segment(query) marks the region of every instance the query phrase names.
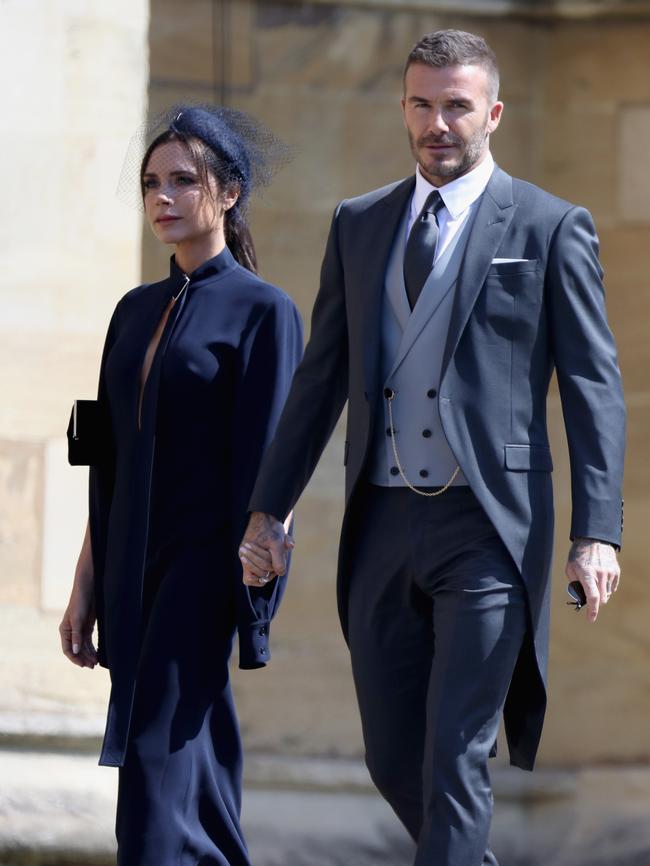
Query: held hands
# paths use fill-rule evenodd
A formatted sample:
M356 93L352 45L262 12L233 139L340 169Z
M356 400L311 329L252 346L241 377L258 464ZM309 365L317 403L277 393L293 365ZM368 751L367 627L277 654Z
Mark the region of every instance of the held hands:
M81 586L75 585L59 628L62 649L67 658L74 664L80 667L88 667L93 668L98 662L97 652L93 644L92 637L95 621L94 593L90 585Z
M620 580L620 570L615 550L611 545L588 538L576 538L569 552L565 573L569 581L579 580L584 590L587 601L587 616L590 622L596 621L601 604L606 604L613 593L617 591Z
M284 574L287 567L287 553L295 546L293 540L287 533L292 517L291 513L283 524L271 515L253 511L239 549L239 555L243 570L243 581L245 585L257 587L263 586L278 575Z

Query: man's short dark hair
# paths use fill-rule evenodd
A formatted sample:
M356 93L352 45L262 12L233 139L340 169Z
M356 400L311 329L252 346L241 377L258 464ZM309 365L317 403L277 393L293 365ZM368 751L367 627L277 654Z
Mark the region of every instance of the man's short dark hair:
M416 63L438 68L463 65L474 65L481 66L487 74L490 99L497 100L499 88L499 72L495 54L483 38L468 32L450 29L432 32L422 37L415 45L408 56L404 71L404 76L411 65Z

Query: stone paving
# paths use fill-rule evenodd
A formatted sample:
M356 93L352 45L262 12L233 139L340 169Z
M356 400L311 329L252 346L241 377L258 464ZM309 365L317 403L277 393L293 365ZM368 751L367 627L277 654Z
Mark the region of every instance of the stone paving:
M58 753L0 749L0 776L3 781L0 797L0 863L22 864L27 863L82 863L91 866L111 863L114 851L113 828L117 774L113 769L97 768L95 756L73 753ZM383 847L393 851L397 846L408 852L409 844L398 822L380 798L366 791L325 790L332 780L336 785L336 775L325 767L320 770L322 789L305 791L248 788L244 800L243 820L256 866L331 862L332 842L340 851L365 851L379 863ZM362 774L352 767L347 780L354 786ZM278 777L278 766L261 771L267 778ZM315 784L318 769L312 766L306 775ZM284 781L285 785L292 784L289 774Z
M356 762L316 759L288 759L275 756L251 755L247 763L243 821L255 866L408 866L412 861L412 846L390 809L372 790L364 768ZM650 866L650 773L645 769L583 771L582 775L542 772L532 775L500 770L495 775L497 803L492 842L503 866ZM97 767L95 754L0 748L0 864L7 866L105 866L114 863L113 824L117 773L112 769Z
M116 772L96 765L103 724L108 681L105 671L80 671L59 658L56 643L56 616L7 606L0 613L0 866L114 866L113 830ZM388 806L376 795L363 765L357 758L319 757L258 750L247 742L243 820L254 866L411 866L413 848ZM493 769L496 808L492 839L502 866L650 866L650 768L646 765L591 767L561 771L543 769L529 775L505 766L503 753Z

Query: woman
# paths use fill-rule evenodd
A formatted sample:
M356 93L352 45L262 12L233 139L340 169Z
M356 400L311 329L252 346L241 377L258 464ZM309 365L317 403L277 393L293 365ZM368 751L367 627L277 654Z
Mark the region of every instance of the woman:
M244 215L251 186L269 179L273 151L271 138L246 115L228 110L180 106L147 149L139 172L146 216L158 240L174 246L169 278L129 291L118 304L109 327L101 365L90 481L90 521L77 566L71 597L60 628L63 651L76 665L92 667L98 662L110 669L112 686L101 764L120 767L116 830L119 866L250 866L240 826L241 749L227 666L235 630L239 631L239 667L257 668L269 661L268 629L284 587L260 574L257 587L243 586L236 547L245 527L248 499L263 451L270 438L302 350L301 318L289 297L257 276L255 251ZM91 644L95 615L99 626L98 651Z

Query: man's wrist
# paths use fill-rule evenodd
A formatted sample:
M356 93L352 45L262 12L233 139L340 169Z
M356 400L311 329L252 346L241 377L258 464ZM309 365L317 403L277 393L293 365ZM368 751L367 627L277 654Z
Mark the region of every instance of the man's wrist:
M597 543L607 545L611 547L616 551L620 549L618 545L608 540L600 539L597 538L580 536L573 539L573 544L580 543L585 543L590 544Z
M251 521L260 522L265 523L269 521L274 521L280 523L284 522L283 521L270 512L267 512L255 510L255 511L250 512L250 517Z

